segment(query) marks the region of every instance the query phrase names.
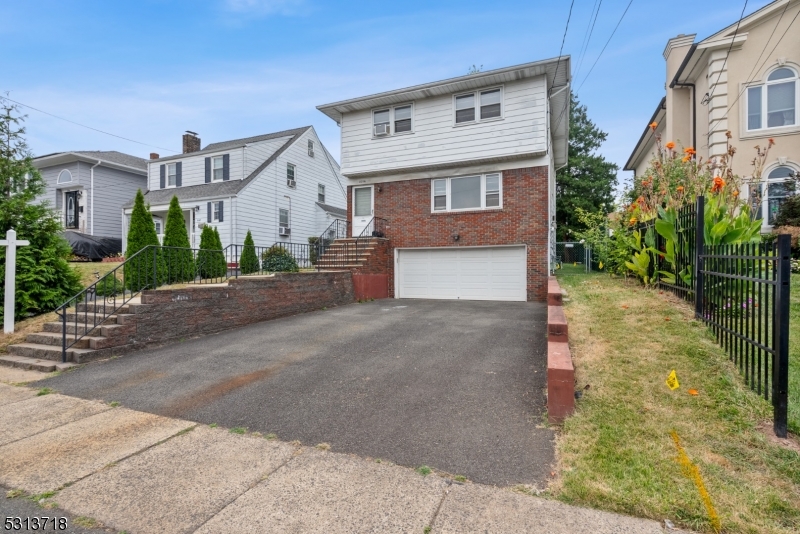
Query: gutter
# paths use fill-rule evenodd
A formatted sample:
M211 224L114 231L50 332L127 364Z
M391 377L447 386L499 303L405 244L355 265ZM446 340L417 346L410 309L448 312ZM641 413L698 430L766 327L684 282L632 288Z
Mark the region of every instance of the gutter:
M93 165L90 169L90 209L91 213L90 230L90 235L94 236L94 221L95 217L94 204L94 169L101 164L102 160L97 160L97 163Z
M694 83L683 83L678 81L680 77L698 46L698 44L694 42L686 55L669 86L670 89L676 87L690 87L692 91L692 147L696 149L697 148L696 131L696 114L697 110L696 105L696 88Z

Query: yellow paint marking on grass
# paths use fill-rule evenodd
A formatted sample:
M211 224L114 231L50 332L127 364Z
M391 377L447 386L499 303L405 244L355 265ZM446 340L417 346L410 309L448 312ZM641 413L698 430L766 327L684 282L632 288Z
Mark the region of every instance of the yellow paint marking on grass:
M698 467L690 459L681 444L680 439L676 431L672 429L671 436L679 453L678 462L682 467L686 476L694 481L706 508L712 527L716 533L721 531L721 524L720 519L714 507L709 494L706 489Z

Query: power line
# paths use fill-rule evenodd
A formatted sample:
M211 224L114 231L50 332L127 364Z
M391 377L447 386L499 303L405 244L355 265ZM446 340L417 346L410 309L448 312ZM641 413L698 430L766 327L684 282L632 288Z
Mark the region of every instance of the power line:
M579 92L585 82L586 82L599 60L602 56L606 48L610 42L632 4L633 0L630 0L625 10L619 20L612 33L586 76L581 83L576 93Z
M574 4L574 0L572 0L570 7L567 21L564 33L562 39L561 47L559 53L558 59L555 71L554 73L553 82L548 93L548 98L551 96L553 87L555 83L557 75L561 57L562 57L563 48L568 29L572 11Z
M712 87L710 95L707 93L701 101L701 104L705 105L709 103L714 94L716 88L719 82L722 73L725 69L726 63L737 35L740 24L747 6L748 0L745 1L739 20L737 22L736 28L732 38L724 61L721 70L719 71L717 80Z
M747 80L743 85L736 98L733 102L727 109L724 115L718 119L709 126L709 132L723 120L727 118L728 114L735 104L739 101L741 97L747 89L749 84L756 78L750 78L756 70L760 71L766 63L771 55L791 28L794 23L800 14L800 10L794 17L787 27L786 29L762 63L758 66L758 62L766 49L783 16L783 13L776 24L770 37L755 64ZM783 12L785 13L788 2Z
M94 128L53 114L9 98L6 96L0 96L0 99L9 101L27 108L44 114L67 122L79 126L107 135L144 146L164 150L175 153L180 152L174 150L145 143Z
M602 0L599 0L599 5L597 4L597 0L595 0L595 5L592 11L593 18L590 16L589 22L591 26L588 32L588 37L585 39L580 55L577 68L575 71L574 77L577 77L579 73L583 63L593 32L599 13L599 11L602 5Z

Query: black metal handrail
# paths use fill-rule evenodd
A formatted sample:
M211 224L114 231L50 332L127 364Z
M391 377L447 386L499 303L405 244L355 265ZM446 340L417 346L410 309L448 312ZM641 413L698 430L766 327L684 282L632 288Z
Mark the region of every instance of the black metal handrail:
M370 243L372 238L384 238L386 234L387 220L380 217L373 217L367 224L355 241L355 255L356 259L360 257L363 252Z

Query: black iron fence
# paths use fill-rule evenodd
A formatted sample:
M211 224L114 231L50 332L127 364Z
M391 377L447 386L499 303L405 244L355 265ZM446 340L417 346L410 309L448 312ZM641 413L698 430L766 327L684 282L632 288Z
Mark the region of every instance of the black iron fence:
M749 387L772 402L774 409L774 429L777 436L785 437L787 430L789 316L790 282L790 235L780 235L775 242L763 243L705 245L704 197L699 197L696 204L679 209L672 225L674 239L665 239L655 228L655 221L636 226L642 234L642 247L654 250L649 268L650 277L658 288L669 291L694 304L696 318L707 325L738 368Z

